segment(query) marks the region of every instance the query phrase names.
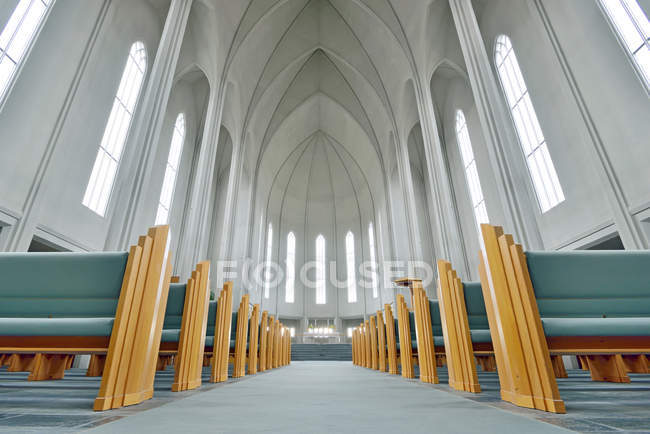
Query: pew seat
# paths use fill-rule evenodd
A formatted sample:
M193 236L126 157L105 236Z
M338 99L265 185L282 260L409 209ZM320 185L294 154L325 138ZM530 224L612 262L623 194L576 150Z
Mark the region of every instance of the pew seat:
M556 318L542 317L541 319L545 335L548 337L577 337L600 336L607 336L611 337L620 336L648 337L650 333L650 317L646 318L632 318L628 317L618 318L604 317L606 318Z
M153 385L160 337L171 275L171 259L168 248L168 226L153 227L127 252L54 253L0 253L0 354L12 354L13 360L20 362L21 358L31 363L15 363L17 367L30 371L29 380L50 380L61 379L75 354L102 355L102 365L97 367L102 373L100 389L94 404L94 410L105 410L139 403L153 396Z
M114 318L110 317L84 318L13 318L0 318L0 336L19 336L23 337L32 336L87 336L110 337L114 323Z
M485 330L482 330L470 329L470 334L472 342L473 343L492 343L492 341L489 329Z
M501 353L498 359L502 398L517 405L558 413L566 412L555 378L551 356L566 354L582 356L587 361L593 381L630 382L622 354L628 359L641 358L650 351L650 251L572 251L550 252L526 251L498 226L483 224L481 228L484 244L480 267L481 279L487 292L491 313L490 328L503 331L495 339L495 353Z

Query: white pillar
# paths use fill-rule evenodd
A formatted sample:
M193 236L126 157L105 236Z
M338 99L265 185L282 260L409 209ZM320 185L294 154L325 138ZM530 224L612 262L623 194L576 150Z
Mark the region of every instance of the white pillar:
M407 144L394 137L394 144L396 148L396 153L398 172L404 196L404 201L406 206L405 210L410 251L410 256L409 260L423 260L422 255L421 237L418 224L418 220L415 194L414 190Z
M221 115L221 105L219 99L219 89L211 89L210 97L206 114L204 130L193 173L194 177L190 188L189 197L176 264L175 273L185 276L189 274L197 262L208 258L209 230L211 222L209 220L211 204L213 200L213 179L217 157L219 135Z
M431 93L428 84L418 86L417 96L420 116L424 150L426 158L428 177L426 181L435 198L435 202L431 206L437 221L431 222L432 232L437 239L436 256L451 261L457 271L463 270L466 276L470 275L469 267L456 207L456 202L452 193L451 182L445 155L436 120ZM426 262L432 262L435 269L435 258L426 258Z
M468 73L473 94L494 174L497 181L497 188L504 210L505 222L492 222L505 226L506 231L513 233L516 240L528 249L539 249L543 247L534 210L538 209L523 159L514 126L510 117L502 94L499 88L490 63L474 11L471 0L449 0L452 13Z
M136 237L154 223L155 209L145 209L142 205L143 199L147 193L162 126L164 119L188 19L193 0L172 0L169 9L153 65L147 81L146 89L138 106L136 116L127 143L127 153L123 159L123 164L118 173L118 183L116 190L114 209L105 248L114 249L124 249L131 243L136 242Z

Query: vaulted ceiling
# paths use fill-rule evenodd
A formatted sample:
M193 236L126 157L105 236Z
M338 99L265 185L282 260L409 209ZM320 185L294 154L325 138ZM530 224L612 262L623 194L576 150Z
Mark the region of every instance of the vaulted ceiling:
M412 82L418 68L415 59L431 47L422 47L421 40L432 36L426 23L449 7L445 0L201 0L193 10L194 38L214 51L214 55L204 61L215 68L214 83L224 87L226 96L222 122L233 136L233 142L245 146L247 167L254 173L263 159L274 158L276 171L293 148L317 131L332 136L354 156L356 147L373 163L367 168L381 172L395 165L394 137L403 140L417 120L417 106ZM286 151L275 151L273 143L288 142ZM426 71L431 65L423 64L418 67ZM357 136L360 130L366 137L362 140ZM204 37L212 31L212 39Z

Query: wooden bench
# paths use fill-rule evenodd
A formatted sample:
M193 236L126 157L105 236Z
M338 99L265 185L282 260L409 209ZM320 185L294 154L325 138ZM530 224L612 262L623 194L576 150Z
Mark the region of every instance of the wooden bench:
M382 311L378 310L376 316L371 316L368 320L356 327L352 331L352 356L354 365L384 372L388 371L388 362L391 353L394 355L395 349L395 341L394 328L391 326L392 333L389 345L386 329L387 329ZM396 362L393 362L393 369L397 369ZM390 311L390 306L386 304L386 309ZM393 322L392 313L388 314ZM394 347L390 349L391 344Z
M621 353L636 361L650 351L650 251L595 251L527 252L499 227L483 224L481 228L485 246L480 269L490 327L499 333L492 334L501 385L501 394L503 399L521 406L559 413L566 411L557 386L551 356L565 354L585 356L593 381L629 382Z
M481 284L477 282L467 282L463 283L449 262L442 260L438 260L438 268L439 284L437 290L449 377L449 386L457 390L478 393L480 389L477 372L475 358L481 358L483 370L492 370L491 359L493 352L491 334L483 297Z
M0 275L3 282L0 288L0 352L19 360L23 354L33 355L29 379L34 380L61 379L73 354L96 354L105 355L102 378L99 392L94 404L94 410L105 410L139 403L153 397L153 384L171 273L171 259L168 248L168 226L153 227L127 252L59 253L0 253Z
M248 374L251 375L256 374L258 369L259 359L260 322L260 305L255 303L251 314L249 328L249 335L248 339L249 343L248 358L247 356Z
M175 374L172 386L172 391L181 391L195 389L201 385L201 380L209 309L209 287L208 282L210 263L207 261L199 263L186 284L172 283L170 287L164 323L159 356L159 368L164 366L172 355L175 359Z
M208 317L208 324L205 351L211 356L210 361L210 382L224 382L228 380L229 353L231 337L232 319L232 290L233 282L225 282L222 290L217 300L210 302Z

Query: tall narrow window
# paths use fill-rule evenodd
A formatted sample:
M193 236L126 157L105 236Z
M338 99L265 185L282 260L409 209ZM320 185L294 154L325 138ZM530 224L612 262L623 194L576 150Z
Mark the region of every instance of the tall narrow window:
M273 224L269 223L267 233L266 259L264 280L265 280L264 292L264 296L267 300L270 296L270 291L271 269L272 252L273 236L273 230L272 225Z
M316 239L316 304L326 304L326 265L325 242L323 235L319 235Z
M371 266L371 279L373 299L378 297L378 285L376 255L375 243L374 230L373 224L371 221L368 228L369 242L369 246Z
M126 141L134 112L138 99L145 74L147 63L147 56L145 47L142 42L135 42L131 47L120 83L104 133L82 203L101 216L104 216L107 208L124 145Z
M175 186L185 135L185 118L182 112L177 117L175 124L167 163L156 218L156 225L167 223L173 197Z
M477 168L469 135L466 120L462 110L457 110L456 115L456 134L462 158L465 171L466 179L470 193L473 208L475 217L478 227L483 223L489 223L486 207L478 174Z
M0 34L0 101L2 99L17 70L36 34L42 23L48 9L52 5L52 0L20 0L16 6L6 25Z
M541 210L545 212L564 201L565 197L550 155L524 80L510 39L504 35L500 35L496 42L495 57L498 73L514 122L521 146L525 155L529 172L531 176Z
M296 240L293 232L289 232L287 236L287 245L286 268L285 298L285 303L294 303L295 297L295 262Z
M636 0L600 0L606 13L614 27L621 41L627 50L635 67L638 71L646 88L650 90L650 22Z
M346 236L346 262L347 276L348 298L348 303L355 303L357 300L356 271L355 268L355 254L354 237L353 233L349 231Z

